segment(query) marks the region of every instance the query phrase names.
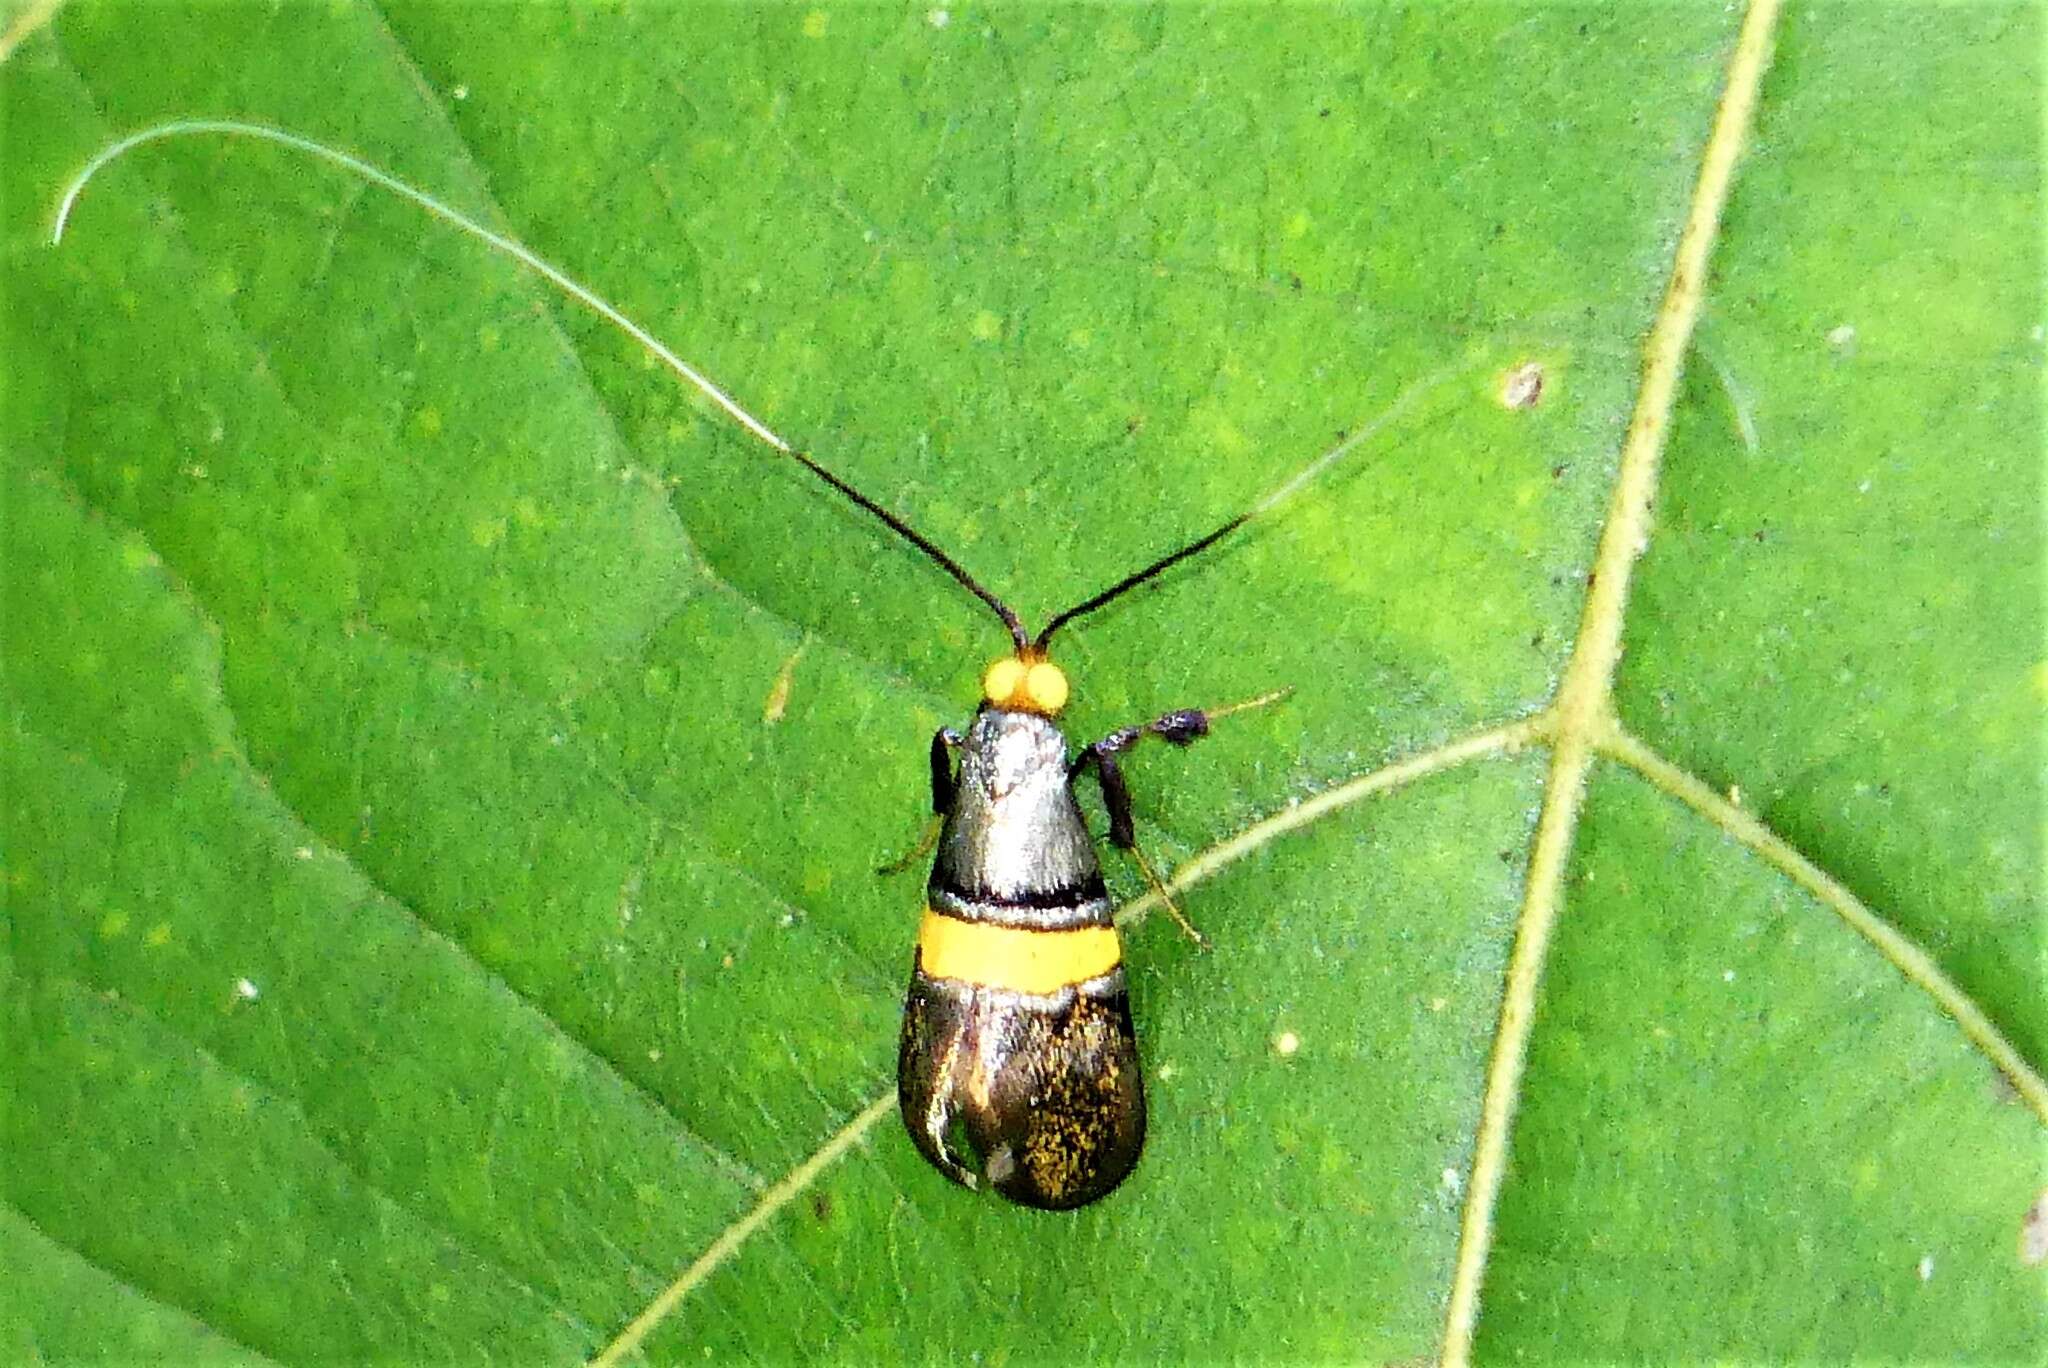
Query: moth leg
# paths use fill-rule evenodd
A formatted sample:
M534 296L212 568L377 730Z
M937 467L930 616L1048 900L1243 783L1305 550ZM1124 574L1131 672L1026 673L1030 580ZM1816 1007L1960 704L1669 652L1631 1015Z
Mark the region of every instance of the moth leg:
M1126 728L1086 747L1075 762L1071 774L1077 777L1083 765L1093 765L1110 821L1109 837L1113 846L1130 853L1168 912L1198 947L1207 948L1209 942L1188 920L1167 892L1156 871L1136 843L1132 807L1127 783L1116 755L1146 734L1148 728ZM1194 731L1177 744L1188 744L1200 731Z
M1169 712L1143 725L1123 727L1083 747L1068 769L1070 782L1091 765L1095 768L1111 821L1110 840L1121 849L1131 849L1135 843L1128 787L1115 757L1148 736L1157 736L1182 749L1209 733L1213 719L1277 702L1292 692L1290 688L1270 692L1253 699L1215 709L1182 709ZM943 759L939 740L935 737L933 754L935 791L942 770L949 785L953 780L949 764Z
M964 743L962 732L950 727L941 727L933 735L930 750L930 773L933 815L943 817L952 808L958 783L950 753Z
M964 738L960 732L950 727L943 727L934 733L930 751L930 768L932 799L932 813L913 848L900 857L878 866L876 872L883 876L893 876L921 861L933 849L941 830L944 816L951 808L957 786L951 755L952 750L962 744Z
M1182 912L1151 862L1134 842L1128 849L1166 910L1183 932L1200 949L1211 949L1211 942Z
M1290 687L1272 691L1249 700L1212 709L1183 709L1172 711L1141 725L1121 728L1086 746L1070 767L1070 775L1078 774L1086 765L1095 764L1100 769L1104 760L1131 748L1147 736L1157 736L1182 749L1208 734L1214 720L1233 714L1269 705L1287 697L1293 691Z
M923 860L935 846L943 824L943 816L935 814L928 818L915 845L904 854L877 867L876 872L879 876L889 877L900 873Z
M1183 709L1169 712L1143 725L1122 728L1084 747L1070 767L1070 781L1090 765L1094 768L1110 820L1109 838L1114 846L1130 853L1169 914L1199 947L1208 948L1209 940L1185 917L1153 866L1137 846L1129 790L1117 756L1148 736L1157 736L1182 749L1208 734L1213 719L1266 705L1283 699L1292 689L1280 689L1243 702L1214 709Z

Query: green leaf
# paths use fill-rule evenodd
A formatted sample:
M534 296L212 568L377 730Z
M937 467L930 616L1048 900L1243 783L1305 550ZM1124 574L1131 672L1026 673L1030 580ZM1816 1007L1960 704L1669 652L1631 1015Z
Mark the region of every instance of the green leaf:
M1784 16L1691 335L1612 699L1645 756L1558 720L1622 446L1742 18L1719 7L855 8L76 4L23 10L0 76L6 167L4 722L0 1353L28 1359L575 1359L597 1353L696 1265L648 1323L649 1357L1424 1359L1438 1354L1458 1260L1485 1267L1476 1350L1485 1359L2039 1358L2045 1289L2019 1238L2045 1174L2040 1121L1984 1053L2002 1035L2023 1091L2048 1055L2041 928L2041 17L2034 6L1797 6ZM1165 862L1241 852L1181 897L1214 953L1149 917L1127 936L1153 1113L1146 1160L1104 1203L1060 1217L980 1201L926 1168L885 1110L919 888L872 872L916 839L930 732L963 716L1005 638L979 603L518 266L335 169L248 140L181 138L131 152L89 187L60 250L46 246L56 196L95 149L153 121L255 118L352 149L520 239L621 305L773 427L917 525L1036 623L1249 505L1350 433L1382 425L1269 520L1067 634L1071 736L1292 685L1285 705L1226 719L1199 748L1133 754L1141 841ZM1596 743L1518 1085L1490 1065L1517 928L1543 899L1537 813L1570 802L1551 761ZM1481 1119L1515 1103L1498 1202L1470 1197ZM1844 917L1844 897L1929 957L1879 950ZM1502 403L1504 381L1533 362L1544 381L1532 407Z

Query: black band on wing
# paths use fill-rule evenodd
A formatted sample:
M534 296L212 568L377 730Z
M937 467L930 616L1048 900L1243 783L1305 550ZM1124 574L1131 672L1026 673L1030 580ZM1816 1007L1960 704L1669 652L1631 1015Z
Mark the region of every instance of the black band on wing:
M965 890L935 873L927 887L928 906L940 914L964 921L1027 929L1054 930L1112 925L1114 909L1100 874L1064 889L1034 890L1027 895L1002 897L983 891Z

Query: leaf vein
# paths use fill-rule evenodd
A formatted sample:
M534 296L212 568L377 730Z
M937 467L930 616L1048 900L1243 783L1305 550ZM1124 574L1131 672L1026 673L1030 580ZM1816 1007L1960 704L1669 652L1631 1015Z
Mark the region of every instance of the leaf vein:
M1697 812L1829 908L1952 1018L1965 1037L1999 1069L2043 1122L2048 1124L2048 1085L1961 986L1945 974L1929 953L1865 904L1839 880L1815 864L1753 814L1735 804L1616 724L1597 740L1598 750L1642 775L1657 788Z
M130 1280L119 1270L107 1266L30 1216L10 1199L5 1204L5 1209L34 1231L36 1235L71 1257L118 1283L121 1289L138 1300L180 1315L203 1329L206 1334L257 1360L269 1363L280 1362L249 1344L229 1334L196 1313L193 1308L167 1298ZM39 1349L36 1362L53 1362L41 1356ZM30 1331L31 1347L36 1345Z
M1446 1368L1464 1368L1470 1359L1483 1278L1550 934L1562 905L1563 883L1597 734L1611 713L1628 589L1635 562L1646 546L1659 466L1683 364L1702 308L1708 265L1739 159L1749 138L1755 106L1774 36L1780 0L1751 0L1737 36L1664 296L1645 341L1642 378L1596 553L1577 638L1554 704L1555 733L1552 760L1483 1092L1479 1123L1439 1356Z
M249 782L299 830L343 865L381 900L404 915L422 935L446 946L496 990L504 993L548 1029L589 1058L612 1083L650 1108L731 1177L758 1192L766 1180L736 1156L730 1155L686 1123L674 1110L630 1076L618 1061L567 1031L548 1011L477 956L467 944L441 930L405 900L386 889L346 851L333 847L304 817L282 800L276 787L252 760L241 736L235 712L226 699L218 642L225 639L218 622L192 587L140 532L101 508L58 472L44 471L70 502L109 528L133 537L149 551L166 592L186 609L200 629L194 633L209 680L209 697L216 706L222 745Z

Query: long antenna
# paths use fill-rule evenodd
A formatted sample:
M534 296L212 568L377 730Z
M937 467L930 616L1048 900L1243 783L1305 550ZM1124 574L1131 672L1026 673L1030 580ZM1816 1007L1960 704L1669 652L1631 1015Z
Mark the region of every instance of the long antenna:
M1251 507L1205 535L1173 551L1082 602L1055 615L1033 641L1032 648L1042 651L1056 629L1105 605L1158 576L1175 565L1206 550L1240 528L1271 511L1357 447L1375 437L1423 397L1466 367L1451 367L1428 376L1407 388L1381 413L1295 472Z
M509 256L628 335L760 441L790 457L864 511L874 515L995 611L1022 652L1030 641L1018 615L933 543L777 434L696 369L614 305L520 243L490 229L432 195L347 152L294 133L266 125L234 120L179 120L151 126L108 145L87 162L65 190L54 221L51 245L60 245L74 207L90 180L109 164L142 145L179 136L211 134L246 137L277 144L342 167Z
M1103 606L1160 574L1175 564L1201 552L1240 527L1252 517L1252 512L1238 515L1202 537L1181 547L1092 597L1055 615L1034 639L1033 646L1042 651L1053 633L1068 622Z
M883 508L803 452L786 449L788 454L861 508L871 513L920 550L991 608L1006 625L1019 652L1027 649L1030 637L1019 616L994 594L976 581L947 554L896 516Z

